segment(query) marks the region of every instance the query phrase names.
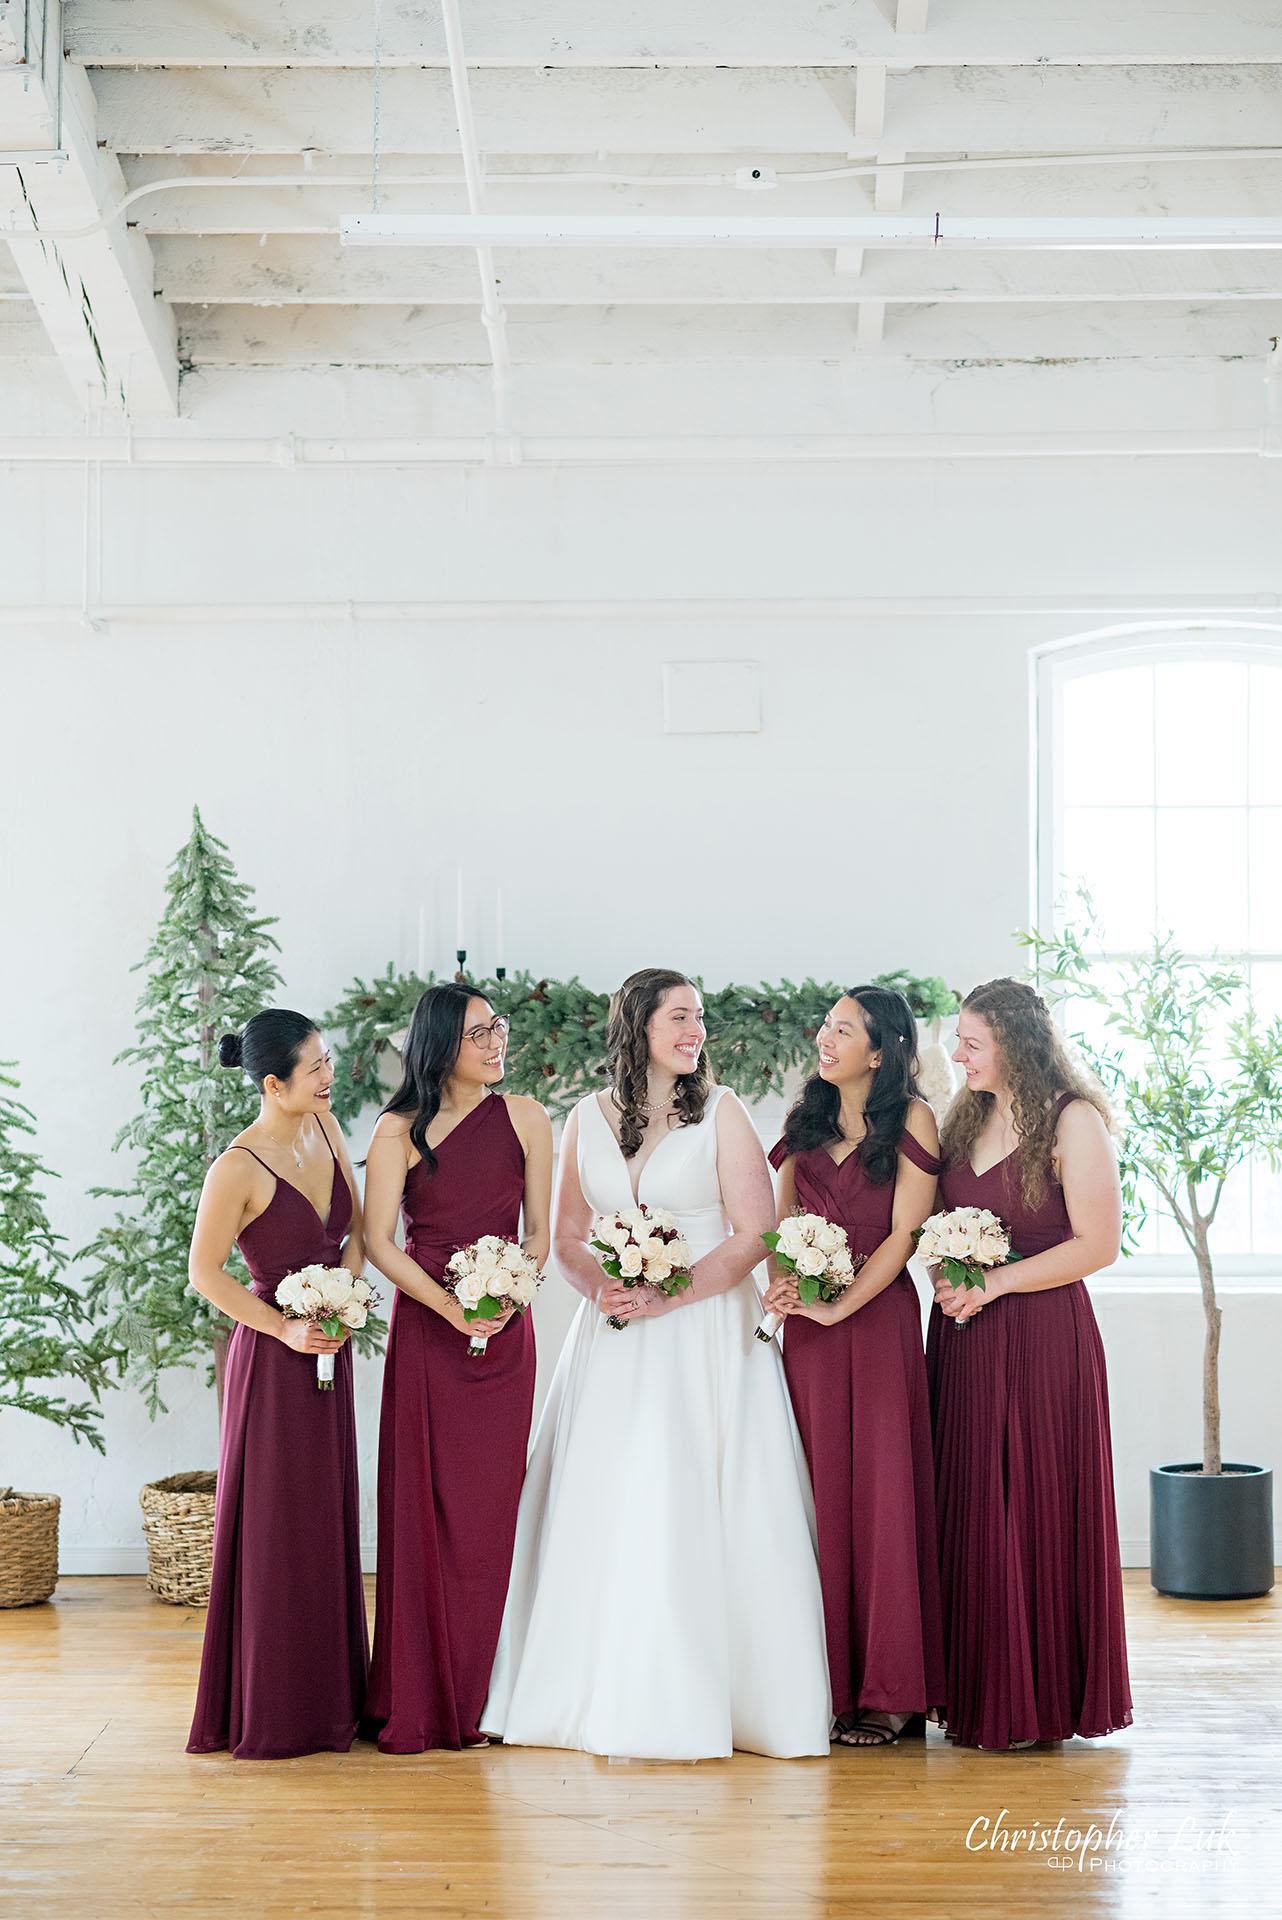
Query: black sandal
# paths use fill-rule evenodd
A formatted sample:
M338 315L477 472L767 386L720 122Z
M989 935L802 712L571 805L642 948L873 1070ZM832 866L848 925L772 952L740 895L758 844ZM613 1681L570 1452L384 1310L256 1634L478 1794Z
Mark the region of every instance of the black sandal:
M897 1728L887 1722L856 1713L840 1715L834 1723L832 1738L836 1743L849 1747L874 1748L898 1744L900 1735L909 1728L913 1716L906 1716L901 1726Z

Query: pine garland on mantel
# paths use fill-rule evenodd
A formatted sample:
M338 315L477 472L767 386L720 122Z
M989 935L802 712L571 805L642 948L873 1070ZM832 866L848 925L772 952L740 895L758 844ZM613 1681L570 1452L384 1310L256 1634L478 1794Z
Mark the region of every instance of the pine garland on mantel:
M505 1089L536 1096L554 1115L563 1116L603 1076L608 995L588 989L576 977L560 982L523 972L504 980L476 979L476 989L512 1021ZM789 981L752 987L733 985L703 994L709 1031L709 1053L718 1079L751 1102L782 1090L787 1069L807 1062L817 1029L842 987L806 979L799 986ZM359 978L323 1021L336 1046L335 1113L349 1127L367 1105L380 1105L387 1095L381 1058L406 1027L419 996L437 977L397 972L391 964L369 983ZM874 983L904 992L918 1019L929 1022L956 1012L959 998L939 977L915 977L902 970L877 976Z

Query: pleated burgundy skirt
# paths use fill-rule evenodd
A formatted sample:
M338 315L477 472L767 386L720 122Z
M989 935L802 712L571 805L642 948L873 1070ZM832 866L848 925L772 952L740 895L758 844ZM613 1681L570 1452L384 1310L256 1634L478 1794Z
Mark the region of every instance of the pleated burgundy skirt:
M1087 1287L1079 1282L1037 1293L1003 1295L960 1331L934 1307L927 1334L927 1365L932 1405L947 1679L946 1730L960 1744L1002 1749L1020 1741L1102 1736L1130 1724L1131 1718L1104 1354Z

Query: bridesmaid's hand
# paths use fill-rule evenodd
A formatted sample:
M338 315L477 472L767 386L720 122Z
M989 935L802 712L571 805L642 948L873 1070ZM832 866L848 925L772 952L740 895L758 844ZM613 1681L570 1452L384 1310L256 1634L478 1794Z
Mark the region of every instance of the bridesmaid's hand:
M957 1320L974 1318L992 1296L991 1279L984 1290L968 1288L964 1283L955 1287L947 1284L937 1290L936 1300L945 1316Z
M782 1317L802 1310L801 1304L794 1277L782 1273L768 1285L763 1300L763 1305L766 1311Z
M842 1300L830 1302L817 1301L808 1306L799 1303L792 1311L798 1315L821 1325L830 1326L849 1316L848 1310L844 1306Z
M441 1309L441 1316L458 1331L470 1338L477 1333L492 1337L504 1328L513 1316L515 1309L509 1308L492 1319L467 1321L462 1307L454 1296L447 1294L445 1303Z
M348 1337L348 1331L345 1327L337 1337L332 1338L325 1333L318 1322L282 1316L283 1327L279 1337L292 1350L301 1354L316 1355L337 1353Z

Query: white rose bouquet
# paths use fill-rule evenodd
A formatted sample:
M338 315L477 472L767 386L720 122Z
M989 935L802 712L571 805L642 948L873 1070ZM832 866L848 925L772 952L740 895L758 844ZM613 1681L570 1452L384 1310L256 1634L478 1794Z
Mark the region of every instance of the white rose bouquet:
M846 1230L821 1216L798 1211L784 1219L778 1230L763 1233L761 1237L774 1256L780 1269L796 1277L798 1293L803 1305L835 1301L854 1278L857 1268L865 1263L866 1256L851 1256ZM781 1323L781 1316L767 1312L756 1329L757 1338L768 1343Z
M517 1242L498 1235L486 1235L454 1253L448 1263L441 1284L458 1299L468 1324L493 1320L509 1309L526 1312L542 1279L537 1263ZM483 1357L490 1336L478 1326L466 1350L469 1358Z
M985 1274L1002 1265L1018 1261L1022 1257L1011 1248L1008 1230L993 1212L979 1207L961 1207L932 1215L912 1234L918 1255L929 1265L941 1266L950 1284L985 1290ZM964 1329L969 1322L959 1319L953 1322L958 1331Z
M333 1268L311 1265L283 1278L276 1288L275 1303L287 1317L316 1321L328 1337L337 1339L342 1329L357 1330L364 1326L370 1308L378 1303L379 1297L366 1280L342 1267ZM317 1354L317 1386L323 1390L333 1390L335 1355Z
M637 1206L599 1217L591 1244L597 1254L604 1272L628 1288L651 1284L670 1298L692 1284L690 1271L691 1250L681 1235L674 1215L660 1209ZM622 1329L628 1322L612 1314L607 1321L614 1329Z

